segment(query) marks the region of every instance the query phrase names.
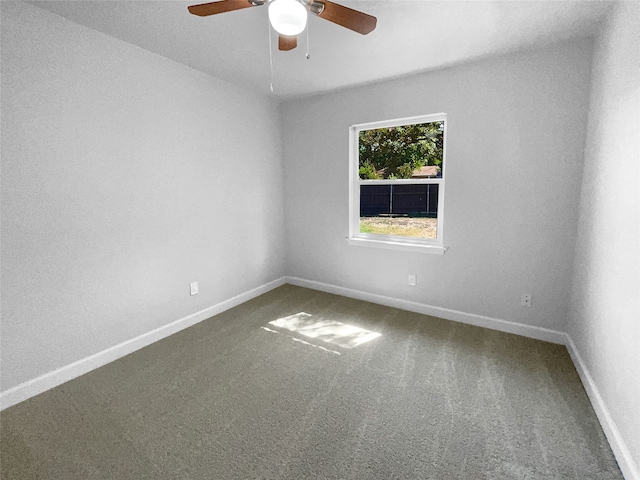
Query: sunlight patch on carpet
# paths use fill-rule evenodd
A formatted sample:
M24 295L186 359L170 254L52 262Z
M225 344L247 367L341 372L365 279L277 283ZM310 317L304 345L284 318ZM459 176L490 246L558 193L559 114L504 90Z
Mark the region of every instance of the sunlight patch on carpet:
M305 341L289 335L283 335L290 338L294 341L319 349L326 352L338 355L341 355L341 353L337 351L329 349L319 345L315 345L311 343ZM266 327L261 327L263 330L280 335L282 335L281 333L275 330L270 329Z
M272 326L283 328L302 335L346 348L353 348L373 340L382 334L374 332L355 326L332 320L323 319L304 312L295 314L269 322Z

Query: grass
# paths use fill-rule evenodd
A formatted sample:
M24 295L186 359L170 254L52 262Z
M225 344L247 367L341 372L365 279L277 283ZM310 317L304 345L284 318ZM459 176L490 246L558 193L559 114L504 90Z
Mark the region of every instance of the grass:
M436 238L437 223L437 219L433 218L386 217L361 217L360 222L360 233L366 233L401 236L417 238Z

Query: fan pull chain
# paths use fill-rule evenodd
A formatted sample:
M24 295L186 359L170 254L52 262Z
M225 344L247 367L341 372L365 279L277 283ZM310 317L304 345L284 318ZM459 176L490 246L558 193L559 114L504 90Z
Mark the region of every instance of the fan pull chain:
M307 19L306 34L306 57L309 61L310 60L310 56L309 37L309 22Z
M269 43L270 65L270 71L271 75L270 82L270 89L272 93L274 92L273 83L273 76L274 78L273 69L273 65L272 46L272 42L271 25L269 19L267 15L268 31Z

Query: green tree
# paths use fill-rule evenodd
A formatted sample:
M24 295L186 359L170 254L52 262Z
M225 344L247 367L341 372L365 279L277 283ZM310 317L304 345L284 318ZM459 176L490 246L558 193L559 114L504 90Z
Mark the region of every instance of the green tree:
M420 167L424 165L423 164L418 166L415 165L417 164L409 163L403 163L405 164L399 166L396 171L396 174L398 178L406 179L411 178L412 175L415 169Z
M361 179L380 179L383 177L377 173L375 168L369 163L361 164L359 170L359 175Z
M359 168L360 178L365 179L394 178L410 178L415 170L424 166L434 165L441 167L443 155L443 140L444 122L432 122L430 123L418 124L369 130L364 130L359 133Z

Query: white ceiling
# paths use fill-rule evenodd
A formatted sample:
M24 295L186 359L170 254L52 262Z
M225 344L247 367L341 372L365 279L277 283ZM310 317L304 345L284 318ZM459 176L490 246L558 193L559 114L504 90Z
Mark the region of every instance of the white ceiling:
M378 17L377 29L368 35L363 36L312 15L309 19L310 60L306 60L306 32L299 39L297 49L289 52L277 51L277 35L272 30L274 94L281 98L297 97L466 62L475 59L552 43L570 38L590 35L610 7L611 2L594 0L518 1L345 0L337 2ZM207 1L74 1L32 1L36 5L74 21L230 82L270 94L269 34L266 5L207 17L197 17L188 13L186 6Z

